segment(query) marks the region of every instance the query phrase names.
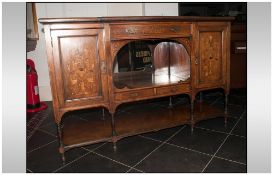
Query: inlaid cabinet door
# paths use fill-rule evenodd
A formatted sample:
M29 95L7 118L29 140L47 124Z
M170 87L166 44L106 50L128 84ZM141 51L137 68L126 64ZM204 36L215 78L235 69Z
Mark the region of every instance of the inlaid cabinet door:
M227 80L226 75L228 74L227 70L228 62L227 64L228 58L228 39L228 33L227 31L229 26L225 23L218 24L212 23L199 23L197 26L197 44L196 48L197 52L195 61L196 69L196 79L197 87L200 88L221 87L225 84Z
M81 29L79 30L54 30L51 32L53 52L54 62L58 99L61 106L73 106L73 104L78 103L86 104L102 102L107 100L107 90L104 84L107 80L103 39L102 30L100 29Z

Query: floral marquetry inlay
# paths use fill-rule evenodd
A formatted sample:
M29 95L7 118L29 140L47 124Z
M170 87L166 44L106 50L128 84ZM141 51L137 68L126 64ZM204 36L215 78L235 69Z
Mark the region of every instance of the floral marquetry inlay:
M62 58L62 63L64 74L65 94L65 99L67 100L72 99L87 98L101 95L100 94L100 85L96 82L100 82L99 69L98 50L92 45L96 45L97 41L97 37L73 37L69 38L61 38L60 42Z
M221 60L222 54L222 33L220 32L202 32L200 35L200 65L201 63L200 70L200 81L210 81L219 80L221 77L222 68L221 64L222 64Z

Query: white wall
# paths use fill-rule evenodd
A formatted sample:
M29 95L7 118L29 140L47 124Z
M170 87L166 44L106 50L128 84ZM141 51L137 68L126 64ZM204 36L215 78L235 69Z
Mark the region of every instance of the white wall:
M106 15L104 16L143 16L142 7L142 3L107 3L107 6L108 10Z
M144 15L147 16L178 16L178 3L144 3Z
M90 17L113 16L178 16L178 3L36 3L37 19L41 18L74 17ZM27 53L27 58L31 58L35 63L39 79L38 78L40 97L41 101L51 101L52 99L50 85L49 75L48 71L47 58L45 47L45 37L42 31L43 26L38 22L39 39L35 50Z

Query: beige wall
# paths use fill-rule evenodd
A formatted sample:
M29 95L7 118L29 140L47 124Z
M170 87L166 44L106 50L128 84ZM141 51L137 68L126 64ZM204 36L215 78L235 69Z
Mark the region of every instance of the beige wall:
M36 3L37 18L45 18L55 17L53 18L62 17L90 17L113 16L178 16L178 3ZM27 53L27 57L34 60L39 78L38 80L39 86L40 97L41 101L52 101L49 76L48 72L47 57L45 49L45 41L44 34L42 31L43 26L38 22L39 39L35 50L31 52Z

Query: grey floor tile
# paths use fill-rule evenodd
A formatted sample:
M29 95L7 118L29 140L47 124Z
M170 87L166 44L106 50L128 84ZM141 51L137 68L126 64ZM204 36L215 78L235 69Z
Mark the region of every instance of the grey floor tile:
M232 128L233 128L236 123L238 119L234 118L228 118L227 120L227 124L225 128L224 119L225 118L221 117L219 118L211 119L198 122L195 126L198 127L204 128L217 131L229 133Z
M96 152L103 155L115 160L121 162L130 166L132 166L148 154L160 144L160 143L155 141L149 140L138 136L135 136L126 138L123 139L118 141L116 145L118 150L114 151L112 143L108 143L104 145L95 151Z
M125 172L130 168L128 167L123 165L115 162L113 161L97 155L93 153L89 153L89 154L83 157L67 166L57 171L57 172L66 173L120 173Z
M131 169L131 170L127 172L129 173L143 173L145 172L135 169Z
M239 118L243 115L246 110L246 107L242 106L234 105L228 105L228 113L229 117L238 118ZM221 104L217 103L212 106L214 106L219 107L223 109L224 109L224 104Z
M246 173L247 169L247 166L242 164L240 164L226 160L217 158L213 158L213 159L205 170L204 172L207 173Z
M162 172L162 173L173 172L179 173L186 172L201 172L203 168L210 159L211 157L206 155L186 150L165 144L161 147L155 151L145 159L138 165L135 167L145 172L157 173Z
M146 137L161 141L163 142L164 141L171 137L176 132L183 127L185 126L180 126L176 127L167 129L164 129L159 131L146 133L141 135L145 136L143 137Z
M57 138L44 132L37 130L33 135L27 142L27 152L29 152L42 146L57 139Z
M184 129L176 135L170 140L168 142L176 145L188 148L199 151L204 153L213 154L215 153L218 148L224 140L227 135L222 133L214 132L197 128L194 129L193 133L191 133L190 127L186 126L188 127Z
M27 168L31 169L32 171L36 173L40 172L41 173L45 173L45 172L49 173L63 166L63 161L62 163L61 155L58 151L59 146L58 141L56 141L52 143L40 149L39 149L27 154ZM68 163L85 154L89 152L81 148L74 148L65 152L66 162L67 163Z
M54 123L49 123L49 124L41 126L38 128L49 133L57 137L58 136L57 129L57 125Z
M102 143L98 143L87 145L88 146L83 146L83 148L88 150L89 151L94 151L92 150L97 149L103 145L107 143L104 142L100 142Z
M242 163L246 163L247 149L247 145L246 147L247 141L246 143L246 138L244 138L236 136L230 135L224 144L221 148L216 155L217 156L232 160L237 161Z
M236 134L237 135L246 137L247 135L247 122L245 118L241 118L240 120L232 132L232 134Z

